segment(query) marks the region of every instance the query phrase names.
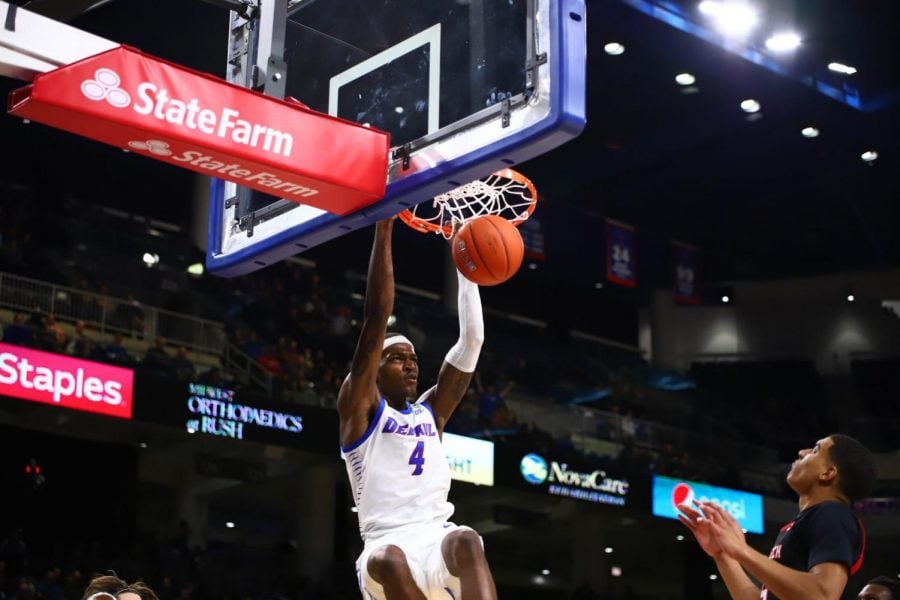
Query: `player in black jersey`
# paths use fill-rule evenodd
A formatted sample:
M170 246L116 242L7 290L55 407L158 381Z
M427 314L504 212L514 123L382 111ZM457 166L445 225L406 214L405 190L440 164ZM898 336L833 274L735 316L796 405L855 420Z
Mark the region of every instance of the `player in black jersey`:
M714 559L733 600L853 600L856 596L847 589L848 579L861 567L865 548L865 532L861 523L852 513L851 503L863 498L871 491L875 481L874 459L869 451L855 439L841 434L833 434L817 442L813 448L800 450L787 477L788 484L799 496L799 514L782 528L768 556L755 551L747 543L739 523L719 505L701 501L692 507L682 506L680 520L691 530L705 552ZM761 590L749 576L754 577L763 584Z

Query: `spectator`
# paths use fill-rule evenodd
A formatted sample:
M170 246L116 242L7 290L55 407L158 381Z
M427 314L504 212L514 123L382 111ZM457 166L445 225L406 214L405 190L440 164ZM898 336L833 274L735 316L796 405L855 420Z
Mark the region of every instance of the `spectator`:
M143 339L144 329L144 312L139 303L130 292L126 297L125 301L117 306L115 314L119 325L129 331L129 335L136 334L139 339Z
M167 339L162 336L158 336L155 340L154 345L148 349L145 356L142 364L147 368L164 372L169 370L171 366L171 358L166 349Z
M34 343L34 338L32 330L26 324L26 319L24 314L20 313L15 313L13 323L4 329L2 341L9 344L29 347L33 347Z
M160 600L154 591L141 581L128 583L114 575L108 575L93 578L85 590L81 600Z
M879 576L869 581L862 589L857 596L858 600L900 600L900 581L884 576Z
M113 341L105 346L104 351L106 358L113 363L125 365L130 365L134 363L134 359L123 345L123 335L117 332L114 336Z
M184 346L179 346L176 352L176 356L170 360L176 378L183 381L187 381L193 379L196 373L194 365L188 357L188 349Z
M87 358L91 356L94 345L94 341L87 335L86 330L85 322L79 319L75 325L75 332L71 339L68 343L65 350L66 354L82 358Z

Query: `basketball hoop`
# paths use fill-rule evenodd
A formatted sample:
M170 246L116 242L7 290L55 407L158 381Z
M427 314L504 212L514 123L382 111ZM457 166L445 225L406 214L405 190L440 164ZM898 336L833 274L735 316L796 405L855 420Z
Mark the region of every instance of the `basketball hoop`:
M440 234L448 240L452 237L460 225L477 217L488 215L499 215L517 226L527 219L535 209L538 195L532 182L519 172L508 168L496 172L486 177L463 185L448 192L435 197L431 203L425 202L401 212L398 217L410 227L419 232Z

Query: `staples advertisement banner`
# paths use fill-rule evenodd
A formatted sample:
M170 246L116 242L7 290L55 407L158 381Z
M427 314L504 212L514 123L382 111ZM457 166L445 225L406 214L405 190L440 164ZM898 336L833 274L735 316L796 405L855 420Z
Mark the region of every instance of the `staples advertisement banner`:
M763 500L761 495L657 475L653 477L652 515L673 519L677 519L678 511L677 506L684 504L691 505L693 501L709 501L720 505L732 515L747 532L760 534L764 533Z
M307 204L340 215L360 209L385 196L390 139L389 134L313 111L298 103L280 100L156 58L124 45L35 77L34 83L9 94L9 114L43 123L137 153L269 194Z
M127 419L132 418L133 372L127 369L36 350L0 343L0 395Z

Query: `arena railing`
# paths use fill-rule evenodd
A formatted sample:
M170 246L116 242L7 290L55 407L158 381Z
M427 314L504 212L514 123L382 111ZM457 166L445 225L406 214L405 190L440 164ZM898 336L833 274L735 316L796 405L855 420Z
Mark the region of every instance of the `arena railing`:
M224 324L119 298L0 272L0 306L29 315L38 312L72 323L82 320L89 329L110 335L120 333L124 336L152 340L161 336L166 338L170 345L184 346L191 351L220 356L224 354L227 341Z
M514 412L520 423L540 422L540 427L555 437L568 437L575 446L587 446L581 449L591 450L592 440L609 441L619 444L630 443L642 445L655 450L662 450L669 446L680 451L688 451L694 460L710 459L718 463L737 464L766 468L777 463L777 455L773 449L739 442L629 416L583 407L570 407L554 405L545 398L530 397L515 390L506 400L508 405Z

